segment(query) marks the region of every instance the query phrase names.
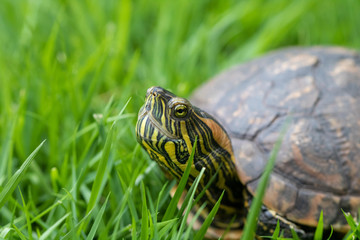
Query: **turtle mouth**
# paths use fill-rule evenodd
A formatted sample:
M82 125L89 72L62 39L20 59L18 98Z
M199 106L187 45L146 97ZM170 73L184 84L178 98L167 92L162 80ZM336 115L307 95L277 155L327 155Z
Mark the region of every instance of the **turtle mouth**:
M144 119L144 121L147 116L148 120L147 122L146 120L146 124L150 124L152 127L158 131L160 135L166 136L167 138L174 139L178 139L180 138L172 134L157 121L156 120L152 115L151 113L146 110L145 106L142 106L140 110L138 116L138 122L140 119ZM145 138L147 137L143 136L144 139L151 140L151 136L150 138Z

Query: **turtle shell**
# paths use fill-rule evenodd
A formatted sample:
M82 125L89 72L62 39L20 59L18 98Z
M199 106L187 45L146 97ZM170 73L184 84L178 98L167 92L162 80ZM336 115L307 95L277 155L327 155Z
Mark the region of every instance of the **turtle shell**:
M290 48L274 52L245 64L240 65L219 75L196 90L192 98L192 103L210 113L224 126L232 141L239 178L252 195L254 194L271 151L286 121L290 121L279 152L277 156L276 163L263 201L265 206L276 211L280 215L294 222L309 226L316 226L322 209L326 226L332 225L337 231L346 231L346 221L341 210L351 212L355 217L360 206L360 57L358 52L338 47L312 47L310 48Z

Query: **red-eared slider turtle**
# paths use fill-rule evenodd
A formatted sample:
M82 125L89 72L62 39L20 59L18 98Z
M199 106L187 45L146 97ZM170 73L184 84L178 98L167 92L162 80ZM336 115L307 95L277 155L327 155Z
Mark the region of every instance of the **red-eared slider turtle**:
M138 142L161 167L178 180L182 175L196 137L198 137L193 165L190 177L190 182L194 180L202 167L206 168L205 175L199 186L198 192L202 190L211 177L220 169L214 182L206 192L200 203L207 202L207 207L200 218L201 222L225 189L225 194L218 212L208 233L216 238L236 216L228 236L233 237L241 233L251 200L275 142L278 138L286 120L291 119L290 124L284 137L263 202L264 206L259 217L259 233L271 233L267 229L274 228L278 218L284 228L294 227L303 238L310 236L322 210L326 227L332 226L337 233L349 230L341 209L356 216L360 205L360 54L354 51L335 47L312 47L310 48L292 48L278 51L234 68L219 75L196 90L190 101L176 96L172 93L159 87L153 87L148 90L144 106L140 110L136 129Z

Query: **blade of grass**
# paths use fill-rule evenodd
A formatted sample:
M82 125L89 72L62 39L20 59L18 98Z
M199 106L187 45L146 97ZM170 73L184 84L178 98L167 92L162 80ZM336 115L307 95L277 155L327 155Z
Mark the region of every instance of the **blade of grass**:
M280 224L278 219L277 224L271 239L277 239L279 237L280 231Z
M244 229L243 235L242 235L241 239L245 240L250 239L254 239L256 229L257 225L257 218L260 212L262 204L262 200L265 193L268 181L273 168L275 164L276 158L281 146L283 138L285 135L288 128L289 119L288 118L286 122L285 120L285 125L281 131L279 137L276 142L271 152L270 157L261 178L255 195L247 217L246 222Z
M27 240L27 239L23 233L17 228L15 224L12 225L12 226L15 231L18 235L18 238L19 236L21 240Z
M293 228L291 228L292 238L295 240L300 240L300 239L297 234Z
M333 232L333 228L334 227L330 226L330 230L331 230L328 238L326 239L330 240L331 240L331 239Z
M159 239L164 239L164 237L170 230L174 228L174 226L178 223L178 219L176 218L173 219L157 223L158 228L160 229L159 232Z
M128 193L130 194L126 195L127 197L126 202L128 205L130 211L131 217L135 219L135 222L138 222L139 218L137 213L136 208L133 197L132 186L129 186L127 189L125 182L119 173L118 172L118 176L121 183L123 189L130 192Z
M236 216L234 216L229 223L227 227L224 231L224 232L221 237L221 238L225 238L226 234L230 231L232 224L235 222Z
M131 225L128 225L113 233L112 234L111 238L114 239L127 239L129 238L124 236L128 236L131 231ZM103 237L102 239L104 239Z
M111 222L116 222L114 232L112 236L112 240L115 240L117 236L117 232L119 227L119 224L127 208L126 207L128 206L126 206L130 192L130 191L129 187L125 192L121 201L119 205L116 209L115 212L117 213L116 217L111 218L110 221ZM108 229L107 229L108 231L110 230ZM109 225L108 228L110 227Z
M169 194L171 190L176 185L176 181L174 180L175 181L167 182L167 184L164 184L164 186L162 190L159 192L162 194L160 198L160 193L157 200L156 211L157 211L162 208L166 204L168 206L167 200L169 196L170 199L170 194Z
M322 240L323 238L323 211L321 211L317 227L316 228L314 236L314 240Z
M192 191L187 193L191 195L187 203L185 203L186 205L186 210L183 216L180 227L178 233L177 237L176 239L180 240L183 232L186 225L187 219L190 212L193 206L194 198L196 191L198 185L205 171L205 168L203 167L199 174L196 178L193 184L194 187Z
M346 213L343 209L342 211L352 231L355 231L357 226L356 222L355 221L352 217L350 213Z
M9 180L4 187L0 194L0 210L6 202L10 197L13 192L21 180L32 161L40 149L43 145L45 141L45 139L29 156L24 162L21 166Z
M151 198L150 192L148 191L147 193L151 209L154 209L153 212L152 216L153 220L152 220L154 224L153 223L153 228L151 228L151 229L153 233L153 237L150 238L153 239L157 239L159 238L158 233L159 235L159 231L158 227L159 225L157 222L157 217L160 201L161 200L163 199L164 192L168 185L168 182L166 182L163 186L158 195L158 197L155 208L154 207Z
M105 211L110 194L111 193L109 193L99 212L96 217L93 225L88 236L87 236L86 240L90 240L94 239L95 235L96 232L99 226L101 220Z
M218 174L221 167L222 167L222 163L219 168L216 170L215 174L211 177L209 181L204 188L197 196L194 202L194 205L198 203L199 201L206 192L206 191L214 181L216 178ZM178 218L182 214L184 210L186 205L184 204L183 204L178 214ZM184 202L187 202L189 200L190 196L191 195L187 194L184 200ZM194 185L194 184L190 187L189 192L193 191Z
M177 203L178 203L184 190L186 186L187 181L189 176L192 165L195 152L195 147L197 142L197 138L196 138L193 145L192 151L190 156L185 170L183 175L180 180L179 185L178 183L177 189L173 197L170 202L169 206L166 211L162 219L162 221L165 221L171 219L175 212L177 207Z
M15 129L16 123L15 116L13 120L12 118L11 120L6 128L7 129L3 144L2 142L0 157L0 185L1 183L1 179L4 178L5 178L5 173L7 168L7 164L9 164L10 163L9 158L10 160L9 156L11 156L11 151L13 143L13 137Z
M94 207L97 201L101 194L101 187L103 183L106 179L104 178L110 153L111 146L113 141L113 137L114 127L115 123L113 123L110 129L104 145L102 156L100 160L94 182L92 186L91 194L90 197L86 212L87 213ZM86 224L85 222L83 228L86 228Z
M118 218L115 222L115 227L111 237L111 240L116 240L118 235L121 231L121 230L119 231L120 224L121 218ZM104 239L106 237L100 237L100 239Z
M10 232L11 234L11 231L15 230L9 227L5 227L1 229L0 234L0 239L5 239Z
M152 218L152 216L149 210L148 213L149 225L150 233L148 239L154 239L154 234L155 236L154 230L158 231L157 230L157 227L155 230L155 226L156 226L153 221Z
M143 182L141 182L141 193L142 205L142 209L141 232L140 239L143 240L147 240L148 238L148 221L147 206L146 201L145 188Z
M346 238L349 239L360 239L360 224L356 223L356 222L353 217L352 217L350 213L347 213L343 210L342 210L345 217L347 221L350 226L352 233Z
M213 208L210 212L208 216L206 218L204 222L199 230L196 234L194 238L195 240L199 240L204 239L205 234L213 219L218 210L222 199L225 192L226 191L223 191L220 197Z
M39 239L40 240L44 240L48 239L51 233L56 230L56 229L70 214L69 212L66 214L56 222L49 228L43 233Z
M66 240L74 238L75 235L76 237L76 231L81 228L81 227L85 221L89 221L87 220L92 216L94 209L91 209L89 213L84 216L74 228L71 228L71 229L65 236L60 239L62 240Z
M19 190L19 191L23 205L23 210L25 214L27 229L28 229L29 239L31 240L33 239L32 234L32 227L30 219L30 214L28 210L28 205L26 205L25 200L22 193L20 189Z
M200 206L193 218L192 218L186 231L184 234L184 239L190 239L190 234L194 224L198 218L205 207L206 205L206 203L205 203L201 206Z
M132 215L132 223L131 228L132 226L131 232L132 232L131 236L133 240L137 240L137 235L136 228L137 230L136 225L136 221L134 217Z

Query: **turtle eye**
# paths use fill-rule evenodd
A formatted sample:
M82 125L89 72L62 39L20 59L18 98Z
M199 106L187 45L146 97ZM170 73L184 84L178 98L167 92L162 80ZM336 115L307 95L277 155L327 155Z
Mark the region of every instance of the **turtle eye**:
M188 111L188 107L186 105L182 104L179 104L174 107L174 113L175 117L179 118L183 118L187 116Z

